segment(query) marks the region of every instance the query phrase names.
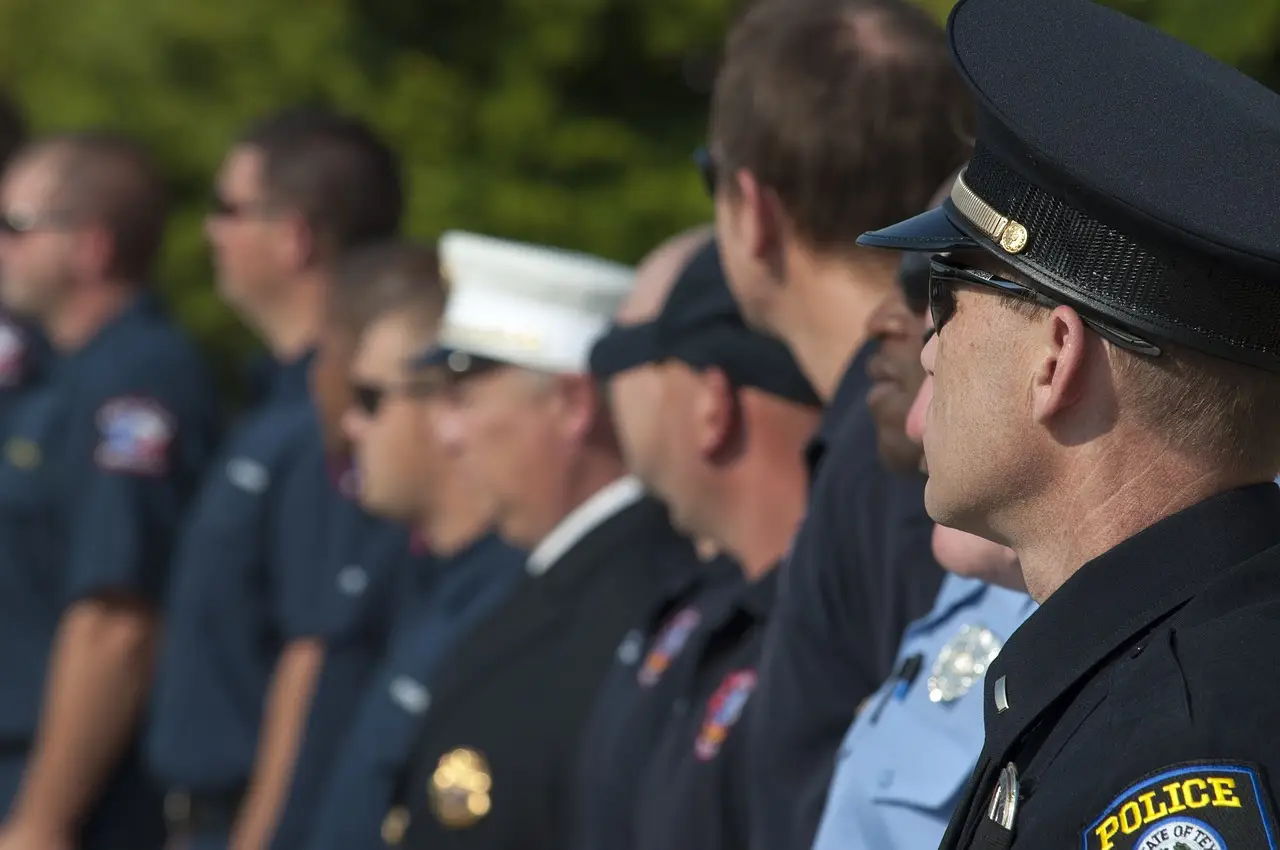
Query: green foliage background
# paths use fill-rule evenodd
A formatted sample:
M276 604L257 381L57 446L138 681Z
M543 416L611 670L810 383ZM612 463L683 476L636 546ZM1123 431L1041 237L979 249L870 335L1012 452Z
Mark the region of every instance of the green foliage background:
M200 227L209 181L227 144L248 120L274 107L304 100L327 101L370 119L403 153L412 185L408 232L424 238L458 227L581 249L632 262L666 235L712 214L687 155L704 135L706 102L720 43L736 0L0 0L0 70L40 131L94 125L124 129L147 141L159 153L181 196L171 231L161 284L181 317L213 351L227 376L253 348L245 333L215 298ZM1280 0L1110 0L1112 4L1249 71L1275 88L1280 84ZM942 19L953 0L921 0Z

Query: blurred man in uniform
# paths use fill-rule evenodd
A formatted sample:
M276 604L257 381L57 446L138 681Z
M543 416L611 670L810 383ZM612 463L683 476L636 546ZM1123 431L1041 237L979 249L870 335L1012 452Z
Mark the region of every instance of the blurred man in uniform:
M929 609L943 575L931 557L919 477L894 477L877 460L874 422L866 406L869 317L893 287L897 263L890 255L854 248L850 235L921 210L937 187L967 156L970 105L954 71L947 65L943 35L924 12L904 0L769 0L753 5L731 33L713 99L710 151L701 158L705 179L716 200L718 234L728 278L746 318L787 342L828 407L808 455L814 480L809 510L779 584L778 605L770 625L751 722L757 846L774 850L809 850L821 812L837 749L860 703L889 675L905 625Z
M1010 635L1036 607L1024 591L1018 561L1006 547L940 525L933 530L933 550L940 564L954 574L947 576L931 611L906 629L895 671L859 712L842 745L815 846L816 850L907 850L938 845L960 791L972 771L983 743L982 702L984 673ZM870 324L880 346L868 368L879 379L868 400L876 420L882 458L892 467L907 473L922 466L922 432L907 420L910 411L924 409L931 391L919 359L928 309L929 261L925 254L905 254L899 274L900 288L879 307Z
M705 564L692 563L689 571L678 576L653 611L622 639L613 667L602 684L583 742L577 781L575 848L621 850L635 846L637 795L658 740L679 698L697 653L685 652L700 624L711 619L741 591L742 579L738 566L729 558L714 558ZM709 226L677 235L657 248L638 266L636 287L618 311L613 329L592 348L591 369L597 380L607 381L611 408L628 468L651 489L655 486L655 465L664 450L662 358L652 345L655 320L674 288L723 284L723 276Z
M0 428L8 421L7 412L11 402L23 387L33 382L42 369L47 368L51 359L47 344L37 328L29 321L23 321L8 314L0 303ZM25 117L16 102L10 97L0 93L0 171L4 168L27 141L27 129Z
M165 804L174 834L187 838L191 847L258 849L268 840L288 790L293 762L322 653L321 592L329 586L323 570L326 539L322 526L331 493L314 482L315 414L307 394L307 371L320 331L327 278L341 252L396 232L403 205L398 160L362 122L323 111L290 111L265 118L232 147L218 176L214 205L206 222L222 295L261 337L278 363L269 395L245 417L208 477L177 558L170 622L147 752L154 775L170 792Z
M691 631L673 691L675 699L655 744L652 759L637 784L634 820L636 848L748 848L749 842L745 736L735 731L750 704L764 631L772 608L777 567L804 514L808 484L802 450L817 426L821 402L784 344L747 328L724 280L716 244L708 238L651 321L618 328L597 346L595 361L620 371L614 395L620 417L632 419L630 429L648 429L651 439L632 454L655 492L667 502L678 528L712 542L739 567L741 578ZM625 380L632 365L650 364L652 392L639 392L645 385Z
M320 812L316 809L338 752L368 684L387 650L407 575L435 576L430 548L404 524L367 512L358 499L362 472L355 467L351 442L342 425L342 418L363 399L358 398L351 383L351 368L360 336L384 308L382 304L425 275L434 275L434 253L376 242L344 256L326 287L322 329L310 375L310 388L320 428L312 435L323 444L309 451L314 488L329 489L331 497L322 523L326 543L316 621L324 637L324 656L311 695L286 802L271 837L271 846L285 850L298 848Z
M63 848L138 850L162 846L163 830L159 797L145 779L134 749L152 678L171 551L180 522L216 439L218 404L194 348L164 314L149 288L165 225L167 192L150 156L129 141L103 133L46 138L19 152L5 176L0 196L5 226L0 236L3 309L37 326L52 347L51 361L9 403L0 473L0 671L5 696L0 714L0 845L3 850L59 850Z
M370 248L351 257L338 277L340 298L368 320L351 372L355 403L343 419L355 447L362 502L370 511L411 525L422 540L430 541L432 561L419 563L396 586L396 607L383 615L393 626L389 653L360 700L349 733L342 734L332 771L326 771L306 841L289 847L378 850L404 826L403 816L391 816L382 827L399 775L408 760L419 726L431 703L434 672L460 637L492 610L523 571L524 556L493 534L493 498L479 487L456 454L445 453L436 438L433 417L442 400L438 373L426 373L410 361L433 344L445 301L434 248L397 243Z
M504 539L529 551L525 573L509 595L438 667L411 763L397 789L396 802L408 810L405 847L564 848L572 831L574 773L583 726L598 686L624 633L652 609L675 571L688 569L687 542L672 529L661 503L645 496L641 483L626 473L600 386L587 374L589 350L633 285L633 270L589 256L454 232L441 239L442 264L453 286L433 359L450 378L453 396L438 413L440 437L448 450L461 451L480 488L494 497L498 530Z
M984 691L986 744L942 844L945 848L1078 846L1088 850L1270 847L1276 845L1277 687L1268 670L1280 632L1280 491L1272 481L1280 461L1280 242L1275 237L1280 97L1245 76L1139 22L1084 0L962 0L952 12L948 32L955 61L981 105L974 156L939 209L861 238L867 245L934 252L929 296L936 332L922 354L934 388L925 423L929 512L940 522L1012 547L1031 595L1042 603L989 667Z

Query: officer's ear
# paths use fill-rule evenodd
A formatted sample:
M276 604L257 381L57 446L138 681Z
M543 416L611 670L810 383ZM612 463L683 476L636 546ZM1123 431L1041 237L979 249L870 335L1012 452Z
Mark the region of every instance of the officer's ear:
M753 259L770 267L777 277L781 277L783 270L783 238L785 234L786 220L783 206L775 191L757 180L753 173L741 168L734 176L736 189L734 204L737 208L735 216L738 225L742 230L743 241Z
M701 371L697 377L693 408L693 438L699 454L711 463L726 461L735 454L740 443L742 434L742 414L739 397L735 387L722 369L712 367Z
M75 265L78 276L93 278L111 278L115 269L115 238L108 228L98 223L93 223L83 227L79 235L72 261Z
M603 427L608 425L609 419L605 398L597 381L589 375L577 374L561 374L547 377L549 383L547 388L548 398L557 421L557 428L568 442L583 443Z
M281 216L279 220L278 235L274 242L280 267L297 273L312 266L319 260L320 246L313 229L300 212L292 211Z
M1109 360L1105 345L1099 336L1090 332L1077 311L1067 306L1059 306L1052 311L1047 321L1031 324L1032 334L1027 350L1032 369L1032 414L1036 423L1053 431L1061 442L1074 443L1110 426L1110 422L1097 421L1096 411L1114 410L1114 393L1110 388ZM1071 415L1081 407L1080 400L1101 392L1110 393L1111 404L1089 404L1090 415L1084 419Z

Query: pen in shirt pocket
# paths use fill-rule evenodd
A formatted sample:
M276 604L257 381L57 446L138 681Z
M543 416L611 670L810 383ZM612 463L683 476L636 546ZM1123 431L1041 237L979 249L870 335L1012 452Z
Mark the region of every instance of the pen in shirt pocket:
M892 677L892 683L877 706L870 720L872 724L877 723L885 707L890 700L902 701L906 696L912 684L919 674L923 661L923 655L918 653L905 658Z

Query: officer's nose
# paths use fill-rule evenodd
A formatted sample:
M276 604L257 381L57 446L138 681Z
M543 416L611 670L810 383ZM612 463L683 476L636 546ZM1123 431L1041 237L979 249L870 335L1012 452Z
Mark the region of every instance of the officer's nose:
M933 389L933 377L930 373L925 378L918 392L908 413L906 421L906 434L911 440L919 445L923 445L923 437L927 412L932 399Z

